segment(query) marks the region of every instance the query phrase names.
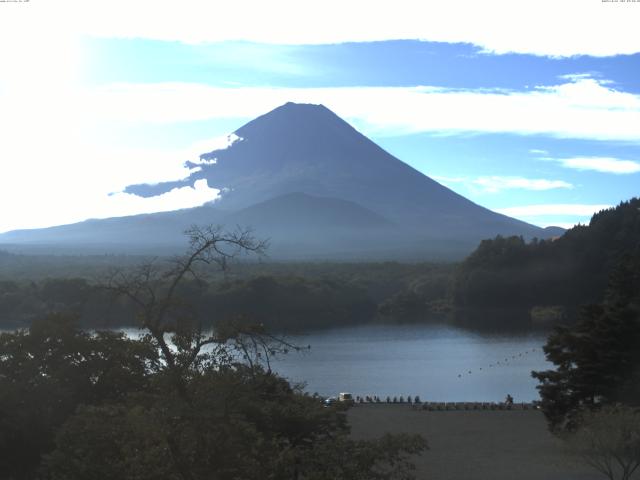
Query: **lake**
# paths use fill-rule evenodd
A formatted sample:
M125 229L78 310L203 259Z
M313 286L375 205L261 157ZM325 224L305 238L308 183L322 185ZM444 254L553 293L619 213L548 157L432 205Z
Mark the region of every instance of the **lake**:
M336 329L286 337L297 345L311 345L311 350L300 353L292 353L278 358L272 364L273 369L293 382L306 382L306 390L311 393L316 392L324 396L336 395L340 392L350 392L357 396L376 395L382 398L397 396L418 395L424 401L502 401L508 393L518 402L538 400L537 383L530 375L530 371L550 369L552 365L546 361L541 347L547 341L544 333L518 334L493 334L479 333L444 325L415 325L387 326L377 325Z
M306 382L306 391L332 397L340 392L350 392L359 396L376 395L383 400L388 396L419 396L424 401L502 401L508 393L518 402L538 400L537 383L530 375L532 370L546 370L554 367L545 360L542 346L546 341L545 333L496 334L480 333L450 326L429 324L425 325L373 325L341 328L314 332L309 334L288 336L287 340L299 346L311 345L311 349L280 356L272 361L272 369L295 383ZM132 337L138 337L139 329L124 329Z

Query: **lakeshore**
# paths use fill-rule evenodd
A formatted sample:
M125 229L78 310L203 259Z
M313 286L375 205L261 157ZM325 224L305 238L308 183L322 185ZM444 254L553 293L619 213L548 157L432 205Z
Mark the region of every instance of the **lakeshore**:
M410 324L406 325L363 325L313 332L287 338L292 344L312 346L300 354L285 355L271 361L273 369L293 383L304 382L306 391L324 396L332 396L340 392L351 392L354 397L378 396L383 402L388 397L410 396L437 402L501 402L509 393L517 403L539 400L536 381L531 376L531 371L545 371L553 366L546 361L542 348L547 338L542 332L497 333L481 333L441 324Z
M347 413L353 437L357 439L372 439L387 433L410 433L423 435L429 444L429 450L415 458L416 479L457 480L597 480L602 476L567 453L561 441L549 433L543 414L535 409L489 410L429 410L413 408L410 404L355 404Z

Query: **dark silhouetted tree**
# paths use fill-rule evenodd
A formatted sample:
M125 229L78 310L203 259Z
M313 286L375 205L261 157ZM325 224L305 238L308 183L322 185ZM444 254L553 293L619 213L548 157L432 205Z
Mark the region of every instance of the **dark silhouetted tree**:
M572 327L557 327L550 336L544 348L547 359L555 365L556 369L531 374L541 382L538 387L542 400L542 408L553 430L576 429L582 410L596 409L603 405L621 402L635 406L640 400L640 350L638 346L640 342L640 250L634 254L625 256L611 275L611 282L604 304L587 306L582 309L578 323Z
M356 441L350 438L344 404L325 407L319 399L307 395L270 371L269 356L295 347L248 321L214 324L188 301L190 290L198 287L202 271L199 266L246 252L262 253L264 245L245 231L228 234L216 228L190 230L191 247L187 255L164 265L154 261L131 271L112 274L107 289L135 304L142 336L133 340L120 333L100 332L92 334L82 331L69 316L57 315L35 323L29 330L0 334L0 477L12 480L167 479L171 480L291 478L295 480L352 479L405 480L413 477L409 457L427 448L421 436L386 436L376 441Z

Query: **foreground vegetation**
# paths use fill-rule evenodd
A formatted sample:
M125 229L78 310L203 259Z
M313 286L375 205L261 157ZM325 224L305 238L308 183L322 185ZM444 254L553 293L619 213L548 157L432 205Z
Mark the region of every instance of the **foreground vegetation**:
M238 360L240 342L256 337L236 332L230 342L217 344L213 352L200 354L193 358L180 358L172 368L151 336L132 341L120 333L102 332L91 335L78 329L73 320L62 316L53 316L34 323L30 329L0 336L0 478L20 480L33 479L238 479L290 478L295 479L380 479L411 478L411 465L406 458L423 450L426 444L420 437L407 435L388 436L372 441L351 441L343 409L339 405L325 409L319 399L309 396L261 366L255 350L251 364Z
M583 306L576 325L557 327L550 336L544 348L547 358L557 368L547 371L533 372L533 376L540 381L539 389L542 400L542 407L553 431L572 431L579 427L583 412L597 410L604 406L620 404L635 406L640 406L640 315L640 243L633 254L626 255L611 275L610 285L602 303Z
M295 479L413 479L409 457L426 449L426 443L419 435L387 435L371 441L351 440L343 409L339 405L325 408L320 399L308 396L269 370L269 357L297 348L271 335L261 325L232 322L214 325L181 297L184 281L200 276L198 266L234 256L237 251L260 252L262 245L243 233L230 235L215 229L191 230L191 248L186 256L164 265L149 263L131 271L114 274L104 289L131 302L144 336L134 340L113 331L90 333L80 329L72 316L58 314L34 321L30 328L0 335L0 477L12 480L51 479L167 479L171 480L288 478Z
M555 369L532 373L540 382L541 406L551 430L565 440L572 450L580 455L586 463L611 480L629 480L640 465L640 348L640 241L619 257L617 266L610 273L608 286L602 302L583 306L574 326L557 326L549 337L544 349L547 359L554 364Z

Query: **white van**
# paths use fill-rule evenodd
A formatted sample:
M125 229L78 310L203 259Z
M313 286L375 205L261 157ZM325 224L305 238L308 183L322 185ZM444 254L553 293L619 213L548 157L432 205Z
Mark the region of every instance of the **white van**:
M342 402L355 403L353 397L354 396L350 393L344 392L340 392L338 398L340 402Z

